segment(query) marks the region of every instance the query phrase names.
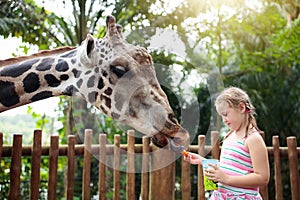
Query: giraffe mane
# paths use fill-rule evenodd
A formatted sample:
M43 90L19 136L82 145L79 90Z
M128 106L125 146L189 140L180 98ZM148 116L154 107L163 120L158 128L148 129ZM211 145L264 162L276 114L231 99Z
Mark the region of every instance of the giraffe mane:
M3 60L0 60L0 67L1 67L14 64L23 61L34 58L48 56L50 55L62 53L75 49L77 47L65 46L64 47L60 47L52 50L43 50L37 53L35 53L31 55L27 56L23 56L12 58L7 59Z

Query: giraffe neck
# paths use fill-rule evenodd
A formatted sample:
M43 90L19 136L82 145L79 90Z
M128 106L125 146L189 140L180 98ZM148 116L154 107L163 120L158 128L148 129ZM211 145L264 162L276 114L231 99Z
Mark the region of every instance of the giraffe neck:
M64 95L72 95L75 91L75 87L71 84L74 77L78 76L78 71L73 67L76 62L76 56L77 49L62 54L40 58L34 58L20 63L7 66L0 68L0 112L16 107L40 100L55 96Z

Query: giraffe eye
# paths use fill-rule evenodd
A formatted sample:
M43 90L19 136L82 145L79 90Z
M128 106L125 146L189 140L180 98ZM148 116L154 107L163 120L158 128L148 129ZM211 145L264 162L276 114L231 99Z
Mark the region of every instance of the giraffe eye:
M119 77L119 78L123 76L126 72L125 68L122 66L110 66L110 70Z

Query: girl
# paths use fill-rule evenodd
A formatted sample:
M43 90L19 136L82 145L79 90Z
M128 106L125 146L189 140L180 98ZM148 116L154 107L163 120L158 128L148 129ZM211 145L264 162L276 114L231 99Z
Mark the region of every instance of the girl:
M268 156L265 144L259 132L254 114L255 114L254 109L246 92L236 87L229 87L222 92L217 98L215 104L217 112L221 116L223 121L230 129L224 139L220 157L219 166L215 166L211 165L213 169L204 171L209 180L212 180L218 182L218 190L214 191L209 199L216 200L220 199L233 200L242 199L261 200L262 198L259 193L259 186L263 186L268 184L270 174L269 169ZM183 158L192 164L202 164L202 159L205 159L198 154L190 153L188 154L190 155Z

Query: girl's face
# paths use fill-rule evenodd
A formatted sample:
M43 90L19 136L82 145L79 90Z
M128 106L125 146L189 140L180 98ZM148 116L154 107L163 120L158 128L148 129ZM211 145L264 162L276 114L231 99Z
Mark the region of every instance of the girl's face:
M242 105L238 108L229 107L227 103L222 103L216 107L219 115L221 116L224 123L229 127L231 131L236 131L240 130L241 126L245 123L246 120L245 115L245 107L244 109Z

